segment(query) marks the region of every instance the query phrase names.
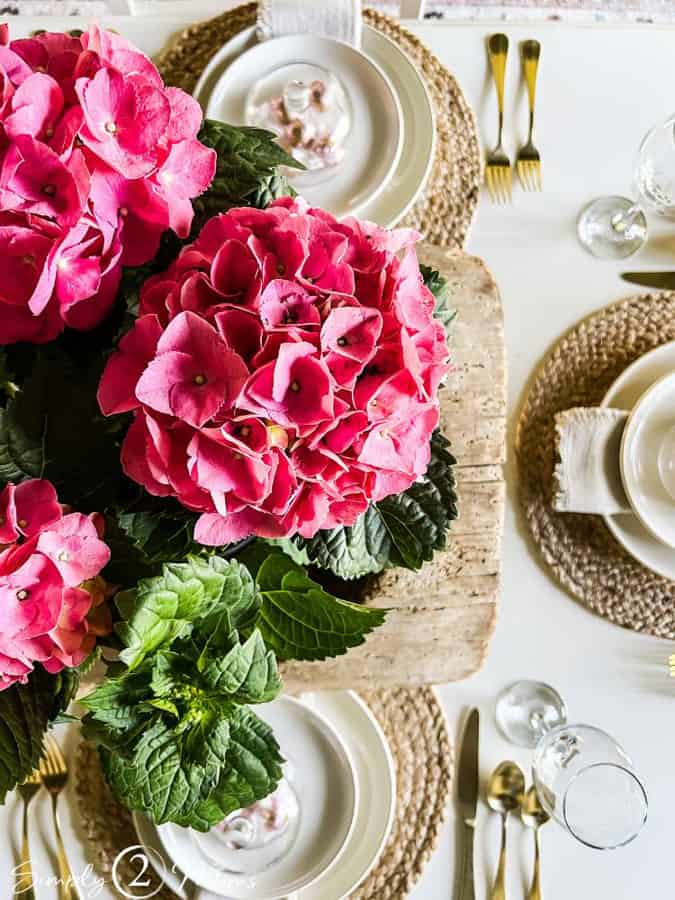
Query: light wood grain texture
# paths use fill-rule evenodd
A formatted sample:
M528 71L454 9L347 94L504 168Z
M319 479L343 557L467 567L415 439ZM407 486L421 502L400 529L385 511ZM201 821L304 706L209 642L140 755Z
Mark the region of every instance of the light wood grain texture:
M365 644L334 660L314 663L293 663L284 665L284 680L288 690L362 688L447 682L467 677L481 667L494 628L501 569L501 548L505 495L502 467L505 460L506 380L502 308L496 284L482 261L465 253L424 245L419 252L421 261L441 271L449 280L452 306L459 312L453 328L452 357L456 369L441 394L442 428L456 457L460 518L453 524L447 550L440 552L418 572L392 568L371 581L365 598L370 605L390 608L386 623L367 638Z

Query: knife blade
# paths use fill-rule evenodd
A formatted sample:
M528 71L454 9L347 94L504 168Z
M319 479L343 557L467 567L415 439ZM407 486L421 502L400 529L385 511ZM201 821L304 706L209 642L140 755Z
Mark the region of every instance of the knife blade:
M646 271L644 272L626 272L621 274L621 278L630 283L665 290L675 290L675 271Z
M463 826L463 855L458 884L458 896L463 900L475 900L473 857L475 822L479 792L479 711L474 707L470 713L465 726L461 743L458 770L458 807Z

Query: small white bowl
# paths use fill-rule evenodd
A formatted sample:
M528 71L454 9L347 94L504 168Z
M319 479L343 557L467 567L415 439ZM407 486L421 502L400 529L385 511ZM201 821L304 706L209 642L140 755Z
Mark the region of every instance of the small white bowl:
M666 488L659 467L659 458L664 444L675 423L675 371L655 382L641 397L631 413L622 435L621 450L621 473L624 487L633 511L647 530L664 544L675 549L675 501Z
M232 900L280 900L312 884L337 863L353 831L359 799L359 787L352 758L343 741L324 717L299 701L289 697L282 697L273 702L256 707L256 713L273 728L284 757L290 764L288 778L298 798L301 812L296 835L284 856L256 875L236 874L213 865L204 851L199 833L170 823L159 826L157 832L167 854L175 865L198 886Z

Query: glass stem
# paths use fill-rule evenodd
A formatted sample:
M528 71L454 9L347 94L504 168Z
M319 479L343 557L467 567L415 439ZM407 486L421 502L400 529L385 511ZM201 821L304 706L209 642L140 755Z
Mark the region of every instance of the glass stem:
M638 203L633 203L627 210L617 212L611 219L611 225L615 232L619 234L625 234L642 214L642 209Z

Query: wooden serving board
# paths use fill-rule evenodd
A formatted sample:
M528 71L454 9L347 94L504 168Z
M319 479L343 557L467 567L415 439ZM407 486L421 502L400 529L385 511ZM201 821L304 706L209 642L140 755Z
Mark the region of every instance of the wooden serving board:
M505 496L502 466L505 461L506 405L506 372L502 307L496 283L481 260L463 253L423 244L418 253L421 261L439 270L449 281L451 306L457 310L451 341L452 360L456 369L441 392L441 428L458 462L455 472L458 484L459 519L452 523L447 550L437 552L433 560L417 572L393 568L374 578L367 588L366 603L391 609L384 625L368 636L365 644L336 659L312 663L288 663L282 668L286 689L357 689L454 681L467 677L482 667L495 623L501 568L501 549Z

